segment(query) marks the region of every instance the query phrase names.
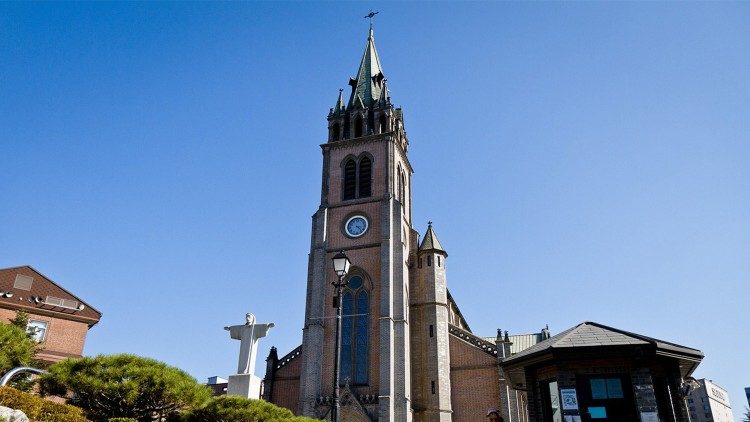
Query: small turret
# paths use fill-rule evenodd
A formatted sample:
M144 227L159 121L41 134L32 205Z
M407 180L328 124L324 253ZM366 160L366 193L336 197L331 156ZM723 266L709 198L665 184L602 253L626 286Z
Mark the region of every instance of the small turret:
M438 239L432 227L432 223L431 220L428 224L428 228L426 233L419 248L419 253L428 252L437 252L442 254L446 257L448 256L447 252L443 248Z
M333 112L337 114L341 113L345 111L345 106L343 96L343 89L339 89L339 94L338 99L335 106L333 110Z

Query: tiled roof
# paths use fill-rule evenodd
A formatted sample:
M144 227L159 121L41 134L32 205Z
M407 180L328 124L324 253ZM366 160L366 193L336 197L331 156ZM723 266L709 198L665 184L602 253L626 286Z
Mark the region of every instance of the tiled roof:
M508 362L517 361L529 356L555 349L570 349L580 347L613 346L642 345L653 344L659 349L668 350L682 354L698 357L704 356L699 350L690 348L672 343L602 325L594 322L584 322L520 352L505 361Z
M53 314L60 318L86 322L90 327L98 323L102 316L101 312L29 265L17 266L19 267L0 268L0 291L11 293L12 295L0 296L0 307L8 309L23 310L30 312L45 312ZM24 277L30 280L28 286L22 287L16 284L17 277ZM63 301L68 301L67 305Z
M432 228L432 222L428 223L428 228L423 240L419 248L420 251L427 250L435 250L445 252L445 251L436 236Z

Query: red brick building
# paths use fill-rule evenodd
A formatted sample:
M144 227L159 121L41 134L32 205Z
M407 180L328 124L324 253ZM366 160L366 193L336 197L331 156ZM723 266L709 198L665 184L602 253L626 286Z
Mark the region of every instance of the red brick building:
M0 269L0 320L6 323L15 318L17 311L25 311L29 317L28 329L33 332L35 337L40 343L41 349L36 358L45 363L50 364L69 357L82 357L87 331L101 320L101 313L90 305L30 266L21 266L10 268Z
M348 80L351 90L346 101L343 89L328 116L328 138L321 146L323 156L321 202L313 217L305 319L301 346L279 357L275 348L268 356L263 398L306 416L327 419L332 414L335 335L334 281L338 280L331 266L331 258L343 249L353 264L345 278L347 284L339 301L342 311L340 384L342 388L340 419L348 422L387 421L474 422L484 420L489 408L501 408L506 421L526 422L526 395L507 386L500 365L501 359L511 355L515 337L541 339L545 334L508 337L507 333L488 339L473 334L447 287L446 269L448 254L442 246L431 223L420 235L412 219L412 167L408 157L409 144L402 109L393 105L371 30L355 77Z
M337 377L340 389L340 420L351 422L476 422L485 420L489 410L499 413L506 422L561 422L561 414L539 411L542 400L538 386L524 378L523 366L509 366L515 379L505 370L507 362L528 364L523 350L542 350L551 340L547 328L537 334L513 335L498 330L497 337L480 337L473 333L447 288L447 252L441 244L431 222L421 236L412 219L412 166L408 157L409 144L402 110L392 103L371 28L356 76L348 81L351 90L346 100L342 89L335 104L328 112L328 137L321 146L323 158L320 203L312 218L305 318L301 345L280 358L275 347L268 356L264 384L264 399L311 418L331 419L336 407L334 379L337 310L332 303L341 307L340 371ZM662 400L661 371L667 370L670 388L680 385L674 359L664 365L647 367L634 365L621 375L623 383L633 378L639 387L658 389L656 400ZM339 282L330 260L343 249L351 262L351 268L341 281L346 283L339 299L333 284ZM649 408L651 396L640 394L638 403L644 415L655 415ZM697 364L701 352L685 348L686 361ZM556 373L541 374L549 392ZM590 406L595 412L605 405L622 404L617 401L600 406L596 402ZM611 349L593 348L593 354L607 354ZM434 180L429 188L439 189L440 180ZM641 378L654 374L655 384ZM561 377L569 375L565 367L560 368ZM660 403L659 412L669 408Z

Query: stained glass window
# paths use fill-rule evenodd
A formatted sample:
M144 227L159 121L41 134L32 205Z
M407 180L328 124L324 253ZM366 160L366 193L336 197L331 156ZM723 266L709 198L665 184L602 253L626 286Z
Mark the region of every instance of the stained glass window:
M353 315L354 302L352 293L347 291L343 295L342 301L341 352L341 361L339 379L341 384L345 384L352 379L352 349L353 327Z
M368 384L369 366L369 328L368 324L369 302L369 292L364 289L362 276L352 276L342 297L342 326L340 380L341 384L349 383L353 385Z
M361 315L357 315L356 320L355 367L355 376L354 378L355 384L367 384L368 362L368 329L367 312L369 301L369 297L367 292L363 290L357 294L357 312Z

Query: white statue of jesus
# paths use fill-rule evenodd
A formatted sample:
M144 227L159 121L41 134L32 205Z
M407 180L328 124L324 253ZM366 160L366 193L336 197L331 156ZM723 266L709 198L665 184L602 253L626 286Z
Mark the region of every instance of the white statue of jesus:
M255 316L251 313L246 313L246 325L239 325L223 328L229 332L232 339L241 340L237 374L253 374L257 355L257 344L259 339L266 336L268 332L274 325L274 323L262 324L257 324Z

